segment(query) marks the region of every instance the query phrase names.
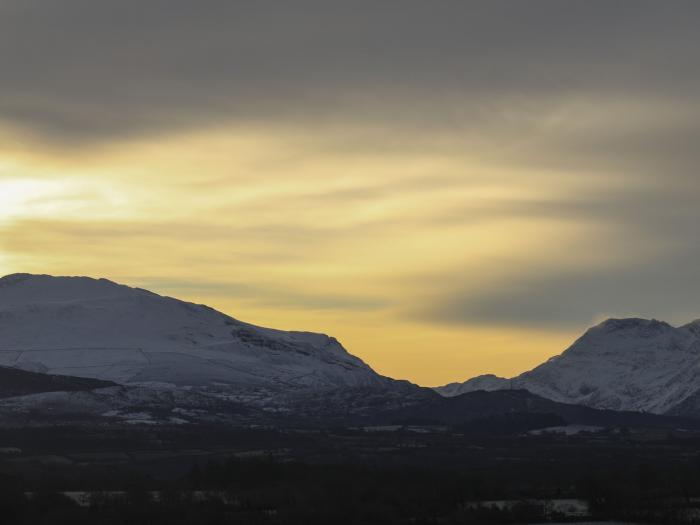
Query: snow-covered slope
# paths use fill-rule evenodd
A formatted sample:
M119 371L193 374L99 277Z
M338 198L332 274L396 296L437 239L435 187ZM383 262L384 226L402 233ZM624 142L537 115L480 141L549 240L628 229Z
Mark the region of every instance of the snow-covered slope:
M590 329L566 351L531 370L511 379L498 378L494 376L481 376L462 383L435 388L441 395L452 396L471 391L522 388L552 400L614 410L631 410L666 413L700 391L700 320L677 328L661 321L640 319L610 319Z
M334 338L320 334L301 332L287 332L259 327L241 322L208 307L185 302L100 279L21 274L15 274L0 278L0 366L9 366L31 371L110 380L118 383L149 385L166 384L177 387L250 387L295 389L349 387L381 387L392 381L377 374L360 359L349 354Z

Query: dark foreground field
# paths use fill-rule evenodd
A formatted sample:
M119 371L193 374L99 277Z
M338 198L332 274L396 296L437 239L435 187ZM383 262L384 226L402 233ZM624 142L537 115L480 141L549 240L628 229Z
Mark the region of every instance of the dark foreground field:
M19 429L0 429L0 484L0 514L3 523L97 523L132 524L227 523L254 524L391 524L530 523L600 518L663 523L699 522L700 494L700 433L647 430L533 436L515 433L462 433L440 428L294 429L286 430L200 426L153 427L124 425Z

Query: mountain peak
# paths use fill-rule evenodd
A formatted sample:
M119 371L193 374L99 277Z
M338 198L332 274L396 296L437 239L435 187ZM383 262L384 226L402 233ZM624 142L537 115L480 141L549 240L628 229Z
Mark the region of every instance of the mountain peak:
M47 275L43 276L27 273L15 273L0 277L0 286L9 286L17 284L26 281L30 280L37 277L52 277Z
M665 322L654 319L634 318L610 318L595 326L593 329L601 329L608 333L618 331L635 330L640 330L650 332L656 332L673 328L671 325Z
M118 284L109 280L80 276L54 276L42 274L16 273L0 277L0 308L14 307L23 305L55 303L89 300L110 297L122 297L130 295L143 295L146 291Z
M91 283L96 285L103 284L110 284L116 287L122 287L125 285L120 285L114 282L104 278L96 278L85 276L57 276L46 274L18 273L14 273L0 277L0 286L4 285L7 286L25 283L41 284L58 283L76 283L80 282L86 284Z
M684 329L689 331L697 335L700 335L700 319L696 319L682 326L681 329Z

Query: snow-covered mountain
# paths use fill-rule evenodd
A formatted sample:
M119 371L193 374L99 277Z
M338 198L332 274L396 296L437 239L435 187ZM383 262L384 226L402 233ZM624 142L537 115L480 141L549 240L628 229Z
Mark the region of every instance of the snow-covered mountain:
M477 390L525 389L540 396L560 402L579 404L597 408L620 410L646 411L661 414L665 413L684 414L678 407L699 405L692 400L700 398L700 320L680 327L674 327L663 321L634 319L610 319L590 329L570 347L560 355L552 358L532 370L509 380L490 375L473 378L463 383L455 383L434 389L444 396L453 396Z
M244 323L206 306L189 303L100 279L21 274L15 274L0 278L0 366L8 366L30 371L107 380L124 385L158 386L180 388L282 388L288 390L348 387L385 387L393 381L379 375L361 360L347 352L336 339L322 334L273 330Z

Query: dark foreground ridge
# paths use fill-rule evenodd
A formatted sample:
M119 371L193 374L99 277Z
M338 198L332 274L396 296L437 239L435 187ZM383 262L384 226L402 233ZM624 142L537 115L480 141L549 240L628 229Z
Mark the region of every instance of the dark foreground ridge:
M596 426L602 428L644 428L700 430L700 420L694 418L665 416L640 412L604 410L577 405L555 402L522 389L493 391L475 391L448 398L435 398L398 411L390 416L397 422L419 424L446 425L462 429L503 431L512 432L534 430L540 428L573 425Z
M41 393L62 391L67 392L89 391L102 388L117 386L114 382L95 379L38 373L7 367L0 366L0 397L8 397L21 396Z

